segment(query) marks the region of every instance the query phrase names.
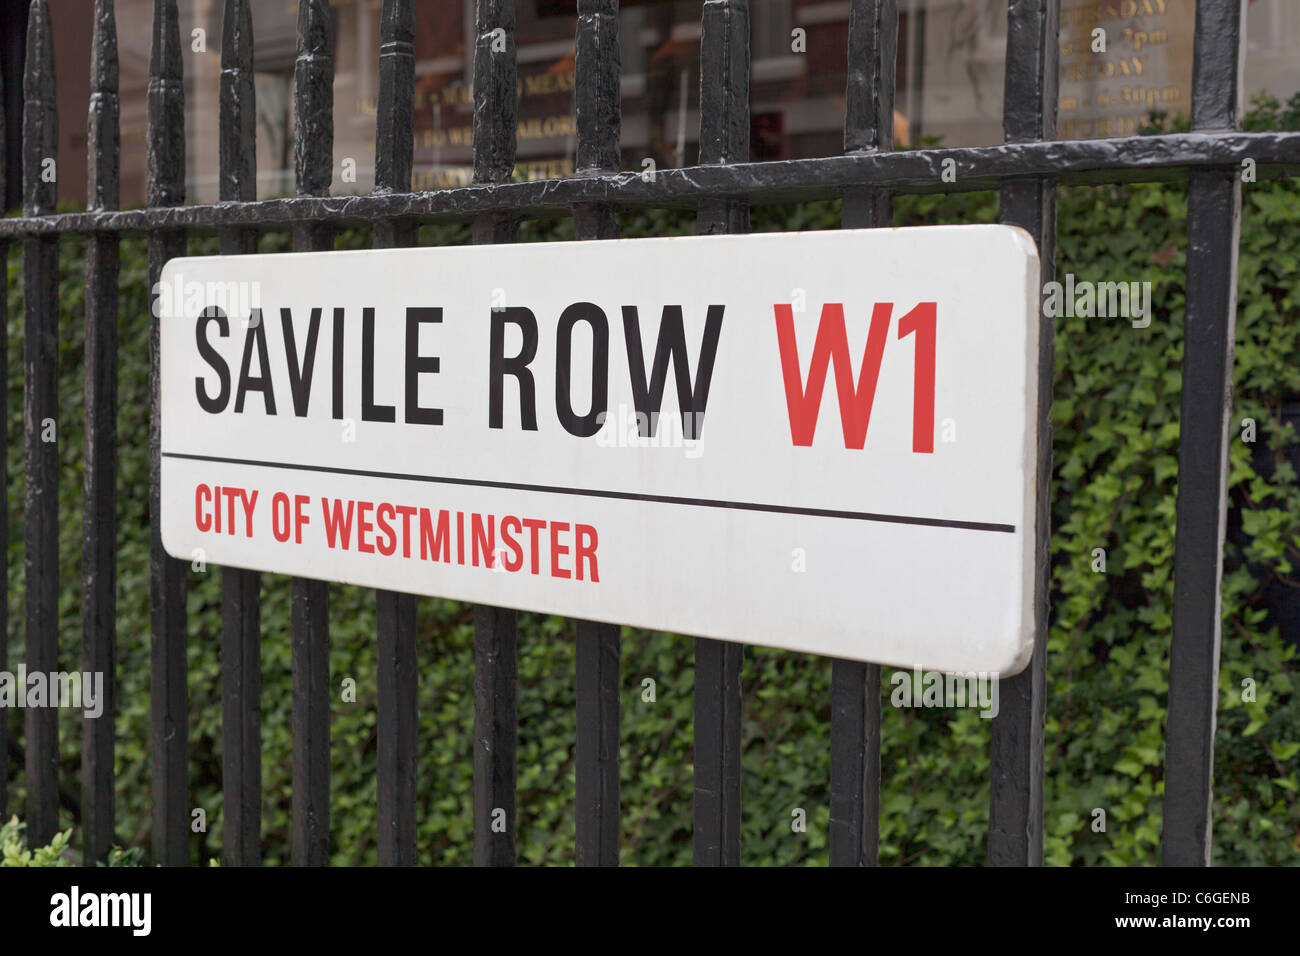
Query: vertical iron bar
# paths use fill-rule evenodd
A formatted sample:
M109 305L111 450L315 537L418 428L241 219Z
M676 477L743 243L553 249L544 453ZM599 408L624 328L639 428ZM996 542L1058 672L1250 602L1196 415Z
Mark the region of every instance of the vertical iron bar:
M1221 629L1221 586L1232 387L1241 188L1236 169L1195 170L1189 174L1187 277L1174 577L1174 593L1163 827L1163 863L1174 866L1209 866L1211 853L1213 764ZM1237 0L1197 0L1192 113L1194 129L1241 129L1245 5Z
M295 866L323 866L329 863L330 771L329 733L328 584L322 581L294 578L292 584L293 757L292 814L292 861ZM333 117L333 33L332 12L328 0L301 0L298 7L294 110L297 193L301 196L327 196L332 181ZM296 225L292 233L294 251L320 251L333 247L332 227L321 222Z
M479 866L513 866L516 862L516 772L517 708L517 616L513 610L480 605L475 607L475 741L474 790L475 864ZM495 830L497 810L504 814L504 830Z
M1052 458L1051 412L1053 391L1054 322L1040 313L1038 369L1038 424L1036 516L1035 641L1032 660L1021 674L1000 680L1000 713L993 719L990 771L990 816L987 853L989 865L1041 866L1043 862L1043 793L1046 654L1050 573L1050 525ZM1012 0L1009 11L1004 104L1004 134L1007 142L1027 142L1055 138L1057 108L1059 0ZM1056 192L1054 180L1044 179L1005 185L1000 192L1001 222L1026 228L1037 245L1041 265L1040 288L1053 278L1056 235Z
M830 866L877 866L878 859L881 767L881 665L836 659L832 663L832 691L829 859Z
M846 108L844 143L846 153L889 151L893 146L893 110L898 32L897 0L853 0L850 12L847 55Z
M380 866L416 866L417 718L418 668L416 654L416 601L413 595L377 590L378 672L378 742L377 779L379 824L378 841Z
M379 63L379 91L376 127L375 176L374 193L378 195L411 191L414 142L414 14L411 0L384 0L381 12L381 31ZM408 220L385 220L374 223L376 248L388 248L414 245L416 241L416 224Z
M587 621L577 621L576 668L577 701L576 782L577 823L576 836L576 861L578 866L617 866L619 861L620 793L619 771L621 630L620 626Z
M880 803L881 669L879 665L837 659L832 662L832 689L829 860L831 866L877 866ZM847 58L846 105L844 140L846 153L888 151L893 148L893 106L898 35L897 0L855 0L850 10ZM887 190L869 188L847 192L843 202L842 225L846 228L886 227L892 224L892 198Z
M695 689L694 694L694 713L693 859L696 866L739 866L741 838L742 685L744 645L739 643L697 638L694 642Z
M576 742L576 861L578 866L617 866L619 861L620 793L619 779L621 627L614 625L578 620L576 654L577 733ZM578 0L575 65L575 117L577 132L577 175L594 175L616 171L620 163L621 107L617 0ZM608 204L584 204L574 208L575 237L582 240L616 238L619 232L613 209Z
M26 561L26 666L29 672L53 673L57 668L58 634L58 537L57 366L57 238L28 238L23 242L25 323L24 382L26 469L25 519ZM24 83L23 139L25 216L45 215L55 212L57 139L56 91L49 12L45 0L33 0L30 8ZM33 706L25 711L28 839L33 846L46 844L58 831L58 738L57 709Z
M166 555L160 536L161 501L161 413L158 308L151 323L150 346L151 683L153 834L154 861L166 865L187 864L189 825L187 767L186 563ZM184 203L185 171L185 124L183 74L176 0L154 0L148 98L148 165L147 198L149 206L172 206ZM148 253L151 290L156 289L165 263L186 253L186 237L183 230L161 230L149 232Z
M328 590L325 582L294 577L291 582L292 730L292 863L296 866L326 866L329 861L329 735Z
M381 866L412 866L417 863L416 814L417 779L418 669L416 650L416 599L413 595L376 590L378 687L377 748L378 861ZM414 95L414 18L411 0L384 0L381 12L381 39L375 161L375 193L410 192L413 157ZM413 246L416 231L410 222L382 220L375 224L375 247Z
M925 128L924 117L924 102L926 59L927 10L921 3L914 0L909 7L909 54L911 61L910 77L909 81L911 88L908 100L909 114L908 118L910 145L914 148L920 148L921 140Z
M221 654L223 762L223 859L226 866L256 866L260 861L261 820L260 661L260 574L243 569L222 568L222 633ZM256 200L256 117L251 6L247 0L226 0L223 12L221 76L219 90L219 198L222 202ZM230 227L218 231L219 249L224 256L255 253L258 237L254 229ZM230 317L241 325L247 316Z
M741 826L742 686L744 651L743 644L699 638L694 640L695 668L694 714L693 859L698 866L740 865ZM702 9L699 161L700 165L745 162L749 160L749 9L747 0L706 0ZM697 212L697 232L702 235L748 232L749 228L748 203L742 200L701 199Z
M0 591L0 671L8 672L8 538L7 455L0 456L0 530L0 542L4 542L4 547L0 548L0 580L7 583ZM3 280L3 288L0 297L0 431L6 450L9 446L8 424L8 325L7 302L8 292L7 275L9 243L0 241L0 276ZM8 714L0 714L0 819L8 819ZM0 159L7 156L3 69L0 69ZM6 162L0 161L0 206L7 191Z
M116 604L115 488L117 465L117 286L119 267L118 237L111 233L87 237L85 321L85 440L83 530L83 672L103 674L104 697L98 718L83 717L82 768L82 823L86 861L105 858L114 840L114 769ZM116 30L112 0L95 0L88 133L88 194L90 211L118 209L119 117Z
M517 617L515 610L482 605L475 607L474 863L481 866L510 866L516 863ZM508 183L515 165L517 112L516 23L513 0L477 0L474 70L474 183ZM488 213L475 218L474 243L511 242L517 240L517 221L513 215ZM504 815L504 829L497 829L498 810Z
M618 32L618 0L579 0L576 38L574 98L576 133L576 175L598 175L617 171L620 163L621 112L620 91L620 56ZM574 207L575 234L578 239L618 238L619 231L612 207L606 204L594 203Z

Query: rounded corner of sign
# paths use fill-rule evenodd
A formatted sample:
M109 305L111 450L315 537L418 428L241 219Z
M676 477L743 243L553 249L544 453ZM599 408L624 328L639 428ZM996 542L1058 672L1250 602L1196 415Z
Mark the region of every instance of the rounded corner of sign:
M1010 661L1004 667L996 668L999 678L1009 678L1017 675L1026 669L1032 660L1034 648L1033 636L1032 631L1024 636L1022 640L1013 651Z
M163 284L169 283L173 274L180 269L180 263L187 257L183 256L177 256L167 260L163 265L159 273L159 282Z
M1016 250L1035 262L1039 259L1039 251L1037 243L1031 233L1020 225L1002 224L998 228L1010 237L1015 246Z
M160 529L160 539L163 550L168 556L180 560L190 560L191 554L183 548L174 547L168 529L165 524Z

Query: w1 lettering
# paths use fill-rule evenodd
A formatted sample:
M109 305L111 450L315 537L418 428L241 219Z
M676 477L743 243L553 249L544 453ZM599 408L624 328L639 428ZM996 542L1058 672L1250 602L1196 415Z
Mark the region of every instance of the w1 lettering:
M885 302L873 306L863 358L855 384L849 350L845 315L843 303L827 303L822 307L806 383L801 376L792 305L774 304L775 318L792 442L795 446L812 446L827 374L834 371L845 448L859 450L864 449L894 304ZM934 453L934 418L936 378L937 302L921 302L898 320L898 339L915 334L915 352L913 366L913 453Z

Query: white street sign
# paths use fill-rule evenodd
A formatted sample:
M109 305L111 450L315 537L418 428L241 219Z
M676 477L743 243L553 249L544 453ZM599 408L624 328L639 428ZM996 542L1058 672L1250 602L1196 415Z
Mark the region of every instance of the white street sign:
M1031 238L1012 226L965 226L176 259L166 265L160 282L163 543L178 558L551 613L908 667L1011 674L1025 667L1032 649L1039 263Z

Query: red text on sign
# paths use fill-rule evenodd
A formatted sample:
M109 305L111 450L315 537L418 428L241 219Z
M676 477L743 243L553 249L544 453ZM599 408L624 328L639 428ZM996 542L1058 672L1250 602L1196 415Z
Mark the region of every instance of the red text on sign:
M805 385L801 376L792 304L774 304L775 318L792 442L798 447L812 444L828 372L834 371L845 448L863 449L870 421L893 305L890 301L874 304L862 363L855 384L852 372L843 303L826 303L822 308ZM923 301L899 320L899 338L916 333L916 349L914 363L913 452L933 453L937 304Z
M239 533L238 527L242 525L242 533L247 537L253 537L253 515L258 495L257 489L249 492L244 489L227 486L198 484L195 493L195 520L197 529L202 532L226 533L232 535Z

